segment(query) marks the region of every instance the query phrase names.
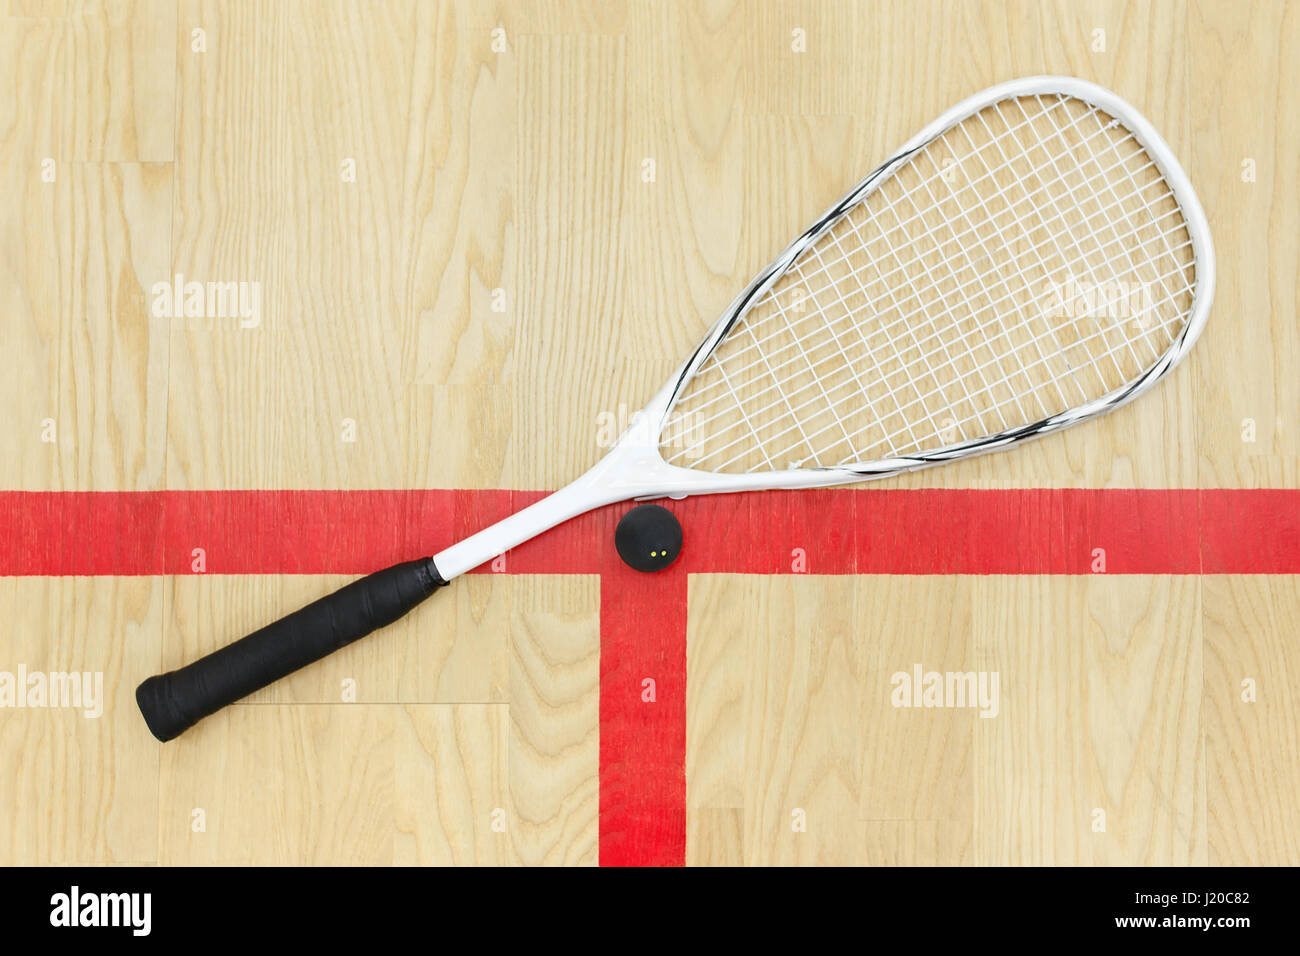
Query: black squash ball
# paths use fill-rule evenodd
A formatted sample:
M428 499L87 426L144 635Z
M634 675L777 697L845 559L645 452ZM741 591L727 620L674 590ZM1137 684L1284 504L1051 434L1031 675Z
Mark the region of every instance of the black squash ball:
M615 546L622 560L633 569L644 572L653 572L665 569L675 561L681 550L683 539L682 527L671 511L657 504L643 504L632 509L624 515L616 527Z

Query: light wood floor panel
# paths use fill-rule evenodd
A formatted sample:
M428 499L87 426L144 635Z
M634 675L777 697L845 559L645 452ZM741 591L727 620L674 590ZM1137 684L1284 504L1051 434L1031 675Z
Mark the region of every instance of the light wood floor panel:
M861 651L868 691L860 696L860 723L867 728L862 741L863 784L858 796L857 815L868 821L960 822L969 827L974 811L974 746L976 726L983 721L973 709L900 709L895 702L894 675L911 673L917 664L926 672L962 672L997 669L997 665L981 660L975 648L974 623L978 579L953 577L869 577L861 579L857 591L859 604L854 624Z
M1295 578L1223 576L1205 582L1205 754L1207 787L1206 808L1209 850L1207 862L1217 865L1294 866L1300 855L1300 791L1294 784L1300 775L1300 651L1295 640L1296 623L1300 618L1300 589Z
M619 36L529 36L518 38L520 99L518 117L520 142L537 142L538 148L520 150L517 184L519 223L520 314L515 387L514 477L525 487L557 487L591 465L598 453L596 420L600 411L617 407L619 363L615 317L623 276L623 234L631 225L623 216L623 203L634 174L624 159L625 141L620 119L627 107L625 39ZM558 387L575 373L581 376L582 387ZM554 401L536 402L539 394L548 394ZM587 270L582 264L597 261L599 267Z
M976 660L1001 672L1002 712L997 719L976 721L975 862L986 864L1182 865L1207 863L1202 705L1203 674L1200 581L1196 577L1098 576L1065 578L978 578L973 597Z
M1072 862L1132 865L1206 862L1199 580L1191 577L1036 578L968 577L761 578L739 585L728 576L700 576L692 587L688 711L688 861L708 863L740 856L748 863L850 860L861 862L1036 864ZM927 672L997 675L995 706L899 706L896 674L910 676L916 666ZM807 832L792 829L791 816L807 814Z
M159 790L158 861L174 865L387 864L393 860L396 840L395 723L404 718L401 707L360 705L347 707L236 706L219 715L206 739L195 738L163 751ZM276 734L261 733L258 726L277 726ZM492 760L490 752L478 751L476 760Z
M393 862L402 865L502 865L510 862L516 820L512 818L509 788L509 728L508 707L492 704L449 706L408 706L397 724L397 745L394 754L397 789L397 832Z
M1204 354L1195 366L1201 386L1197 415L1202 460L1199 484L1226 487L1296 487L1300 465L1300 377L1293 373L1300 361L1300 230L1295 229L1300 200L1300 116L1293 103L1300 76L1296 52L1300 36L1300 13L1295 4L1261 2L1237 6L1207 3L1189 6L1188 21L1196 68L1190 72L1192 144L1187 162L1211 221L1221 261L1216 299L1230 309L1235 321L1206 324Z
M532 865L593 865L598 862L599 654L599 582L590 576L576 579L536 576L518 598L511 632L509 769L514 861Z
M133 729L134 687L141 662L157 660L164 582L155 578L0 578L0 619L5 622L2 669L11 675L55 672L100 675L103 687L94 692L95 703L82 696L80 707L0 710L0 766L3 770L4 811L0 825L0 859L11 865L146 863L157 859L159 749ZM47 687L46 702L53 703L52 690Z
M739 809L740 830L729 829L737 820L730 814L706 813L688 828L687 862L710 862L727 832L727 845L738 836L741 845L728 849L749 864L841 863L862 862L866 830L855 809L861 790L863 724L857 711L861 661L854 617L854 579L775 577L740 584L730 576L700 576L693 581L688 639L688 819L700 810ZM701 838L703 849L696 859L691 838ZM715 627L723 634L720 648L711 644Z
M13 362L0 383L0 396L14 426L0 438L0 469L5 486L89 490L146 490L160 487L163 480L168 379L167 321L150 316L147 290L157 276L167 274L172 168L165 164L53 163L51 184L42 182L43 160L4 166L0 178L14 187L3 213L8 240L25 237L18 247L9 246L12 281L4 298L9 308L0 327L0 350L25 359Z

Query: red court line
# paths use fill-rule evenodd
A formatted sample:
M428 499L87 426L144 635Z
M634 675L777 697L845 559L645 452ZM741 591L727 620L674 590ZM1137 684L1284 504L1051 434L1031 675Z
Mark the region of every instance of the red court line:
M684 865L686 841L686 779L685 775L687 580L686 568L677 566L655 575L640 574L619 563L601 575L599 858L601 865Z
M1108 573L1300 573L1300 490L1113 490L1109 489L921 490L833 489L699 497L669 504L692 529L683 558L692 572L792 573L793 549L801 549L808 573L976 574L999 573L1090 574L1096 548L1105 549ZM400 560L435 551L542 496L541 492L424 490L392 491L0 492L0 575L191 574L195 548L204 550L207 573L364 573ZM511 551L505 570L516 573L600 573L612 551L604 531L627 506L615 505L576 519Z
M627 505L599 509L511 551L500 570L510 573L597 573L601 574L600 857L602 864L681 864L685 861L686 587L687 573L1090 574L1099 553L1111 574L1300 574L1300 490L1165 490L1061 489L979 490L884 490L859 488L703 497L668 503L684 522L687 540L677 566L657 575L639 575L619 564L612 548L612 527ZM0 492L0 576L189 574L199 548L209 573L364 573L437 550L542 496L532 491L394 491ZM654 681L654 702L643 699L647 680Z

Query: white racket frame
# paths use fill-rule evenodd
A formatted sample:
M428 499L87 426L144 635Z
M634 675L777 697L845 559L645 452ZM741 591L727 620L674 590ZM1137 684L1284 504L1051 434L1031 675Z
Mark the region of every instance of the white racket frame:
M568 519L601 506L630 499L830 486L887 476L1005 448L1053 432L1117 408L1145 392L1185 356L1203 329L1213 296L1215 277L1214 253L1205 214L1186 175L1165 141L1137 110L1115 94L1092 83L1069 77L1039 76L1015 80L986 89L951 108L917 134L820 217L747 285L718 319L692 355L639 414L605 457L577 480L523 510L433 556L443 580L450 580ZM1169 348L1137 378L1095 400L1019 428L909 456L839 466L746 473L720 473L674 466L664 460L659 449L660 432L676 400L730 330L812 244L849 210L865 200L898 166L956 124L989 106L1008 99L1036 95L1068 95L1096 107L1120 121L1152 157L1181 208L1192 245L1195 285L1189 320Z

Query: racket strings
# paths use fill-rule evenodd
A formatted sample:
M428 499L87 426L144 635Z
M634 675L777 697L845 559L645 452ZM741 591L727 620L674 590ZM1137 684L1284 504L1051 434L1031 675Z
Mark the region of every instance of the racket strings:
M817 252L816 247L814 247L814 251L815 253Z
M839 333L836 330L836 322L842 323L846 318L851 320L853 313L841 290L840 290L832 284L828 284L827 288L836 295L839 303L844 311L838 318L831 322L827 322L827 327L830 334L838 337ZM709 399L700 401L695 407L697 411L711 405L715 405L725 397L725 394L719 394ZM931 327L931 334L917 344L924 345L929 344L931 339L935 339L941 336L942 331L930 323ZM900 325L907 319L914 317L923 310L917 310L907 315L896 317L891 324L891 327ZM1000 298L993 300L989 305L996 306L1012 297L1013 292L1008 292L1003 294ZM980 280L978 276L969 280L961 287L955 291L964 292L966 286L969 286ZM756 345L765 345L770 339L775 337L775 332L766 339L756 341ZM819 251L815 245L810 251L819 259L821 258ZM824 289L817 292L809 293L809 297L815 301L820 293ZM807 274L803 273L798 262L792 268L799 271L806 278ZM1172 216L1177 214L1176 210L1165 213L1165 216ZM757 361L746 367L741 371L748 371ZM781 365L788 365L791 360L787 358ZM839 245L838 239L832 236L837 246ZM806 321L811 321L817 317L814 315ZM766 354L760 362L767 360ZM705 390L709 386L705 386L701 391ZM962 334L959 327L958 334ZM1178 221L1181 225L1181 216ZM883 330L887 333L889 328ZM780 308L779 300L778 302L778 308Z
M665 460L720 472L848 465L928 451L1028 425L1105 395L1140 376L1166 352L1185 324L1195 289L1195 261L1182 212L1153 160L1127 129L1102 111L1068 96L1033 96L997 102L951 127L905 160L865 199L839 217L740 318L681 394L660 436Z
M845 312L835 321L842 322L846 318L852 318L852 311L840 290L833 285L827 287L837 295L838 302ZM919 340L917 344L922 346L930 344L932 340L941 338L943 331L930 322L931 332L923 339ZM697 411L715 405L728 396L724 393L702 401L695 407ZM917 310L912 313L897 318L887 327L882 330L887 336L892 328L902 325L906 319L913 317L923 310ZM991 301L989 306L996 306L1012 298L1014 292L1008 291L998 298ZM836 325L832 322L827 324L827 332L838 339L839 333L836 329ZM768 339L758 341L754 344L762 345L775 336L774 332ZM789 365L792 359L785 359L778 368ZM820 259L820 254L815 246L811 251ZM768 362L770 357L765 354L760 361ZM816 300L818 293L810 293L810 298ZM752 368L755 363L745 367L742 371L747 371ZM959 326L956 333L960 336L964 334ZM774 383L768 387L774 390L778 385ZM971 279L966 285L974 283L978 279ZM951 356L946 363L952 365ZM794 267L797 271L800 266L796 263ZM956 291L964 291L963 288Z
M1004 424L999 429L988 429L981 414L977 412L962 419L945 419L945 426L935 428L940 433L947 431L952 432L964 429L966 425L974 424L978 426L980 434L993 434L999 431L1005 431L1015 427L1002 418ZM907 453L898 449L906 446L905 437L917 442L916 435L906 416L903 416L905 435L900 431L895 431L882 439L893 458ZM973 405L975 399L993 394L995 387L1011 385L1010 377L1004 374L1002 378L987 382L973 393L967 393L966 397ZM937 394L937 388L926 394L916 397L901 407L904 412ZM832 426L828 425L810 435L800 426L799 430L802 438L807 442L809 438L818 438ZM1086 345L1107 333L1114 332L1116 327L1110 327L1099 330L1082 343ZM1043 406L1042 414L1026 418L1025 423L1048 417L1056 413ZM1047 355L1038 361L1031 364L1025 371L1034 371L1046 364ZM722 470L742 456L738 452L716 469ZM867 428L873 426L865 426L851 435L845 434L850 443ZM806 463L790 459L784 467L801 467ZM853 456L840 463L847 464L867 460L860 457ZM721 450L732 450L741 439L734 439ZM780 438L785 437L796 425L792 425L774 437ZM783 452L792 453L797 444L784 447ZM796 408L794 412L802 412L809 403L805 402ZM984 366L975 367L977 373L993 363L989 362ZM1089 366L1095 366L1097 358L1089 359ZM1062 403L1059 411L1072 406ZM955 444L957 439L949 439L948 444ZM771 467L776 468L776 464L772 462Z

